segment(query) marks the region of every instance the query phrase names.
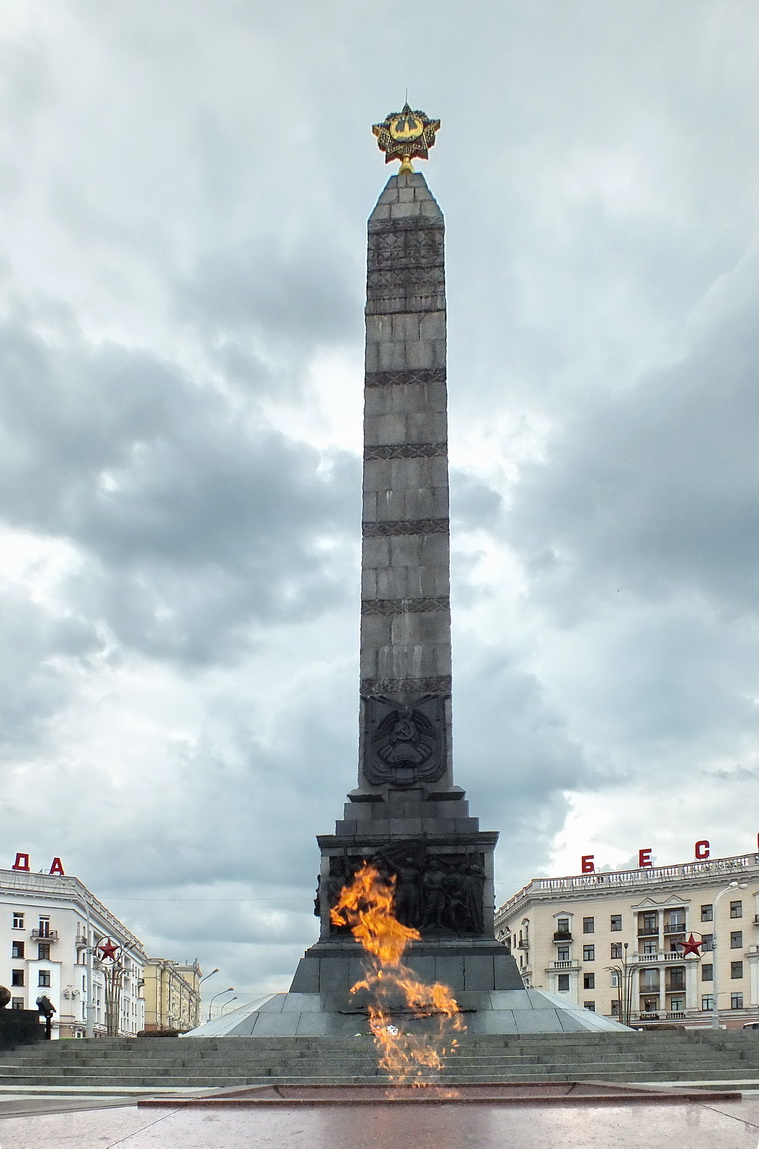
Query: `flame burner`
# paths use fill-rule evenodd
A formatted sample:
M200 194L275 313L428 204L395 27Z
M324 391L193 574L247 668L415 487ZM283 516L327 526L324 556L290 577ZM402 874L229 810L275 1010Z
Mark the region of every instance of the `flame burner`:
M369 958L365 975L352 986L350 992L360 1000L365 998L370 1027L380 1055L379 1064L395 1084L429 1085L437 1081L448 1057L458 1045L454 1033L465 1029L457 1002L448 988L438 983L430 985L421 982L402 959L408 944L421 938L419 931L400 922L394 912L396 878L385 878L373 864L365 861L350 883L343 887L330 915L334 925L348 927Z

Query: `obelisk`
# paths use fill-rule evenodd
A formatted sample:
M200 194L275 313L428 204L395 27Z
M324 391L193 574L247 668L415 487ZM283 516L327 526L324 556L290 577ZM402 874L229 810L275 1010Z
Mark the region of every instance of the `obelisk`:
M441 983L453 990L469 1033L541 1033L622 1028L614 1022L535 989L525 988L514 958L494 938L493 852L499 835L481 830L452 774L451 655L446 386L446 326L443 217L421 174L412 171L411 159L426 158L440 123L407 106L372 129L387 160L400 160L401 168L388 182L370 218L368 228L360 677L360 725L358 779L332 835L320 835L321 864L315 909L320 919L320 938L301 958L290 989L249 1010L229 1032L239 1036L324 1038L366 1032L367 1008L350 988L365 977L363 952L350 932L331 924L330 908L366 860L393 886L396 918L420 932L402 959L424 983ZM196 1036L212 1035L214 1023L194 1031Z
M354 939L333 926L328 912L338 892L367 858L396 880L398 918L422 932L407 960L422 978L442 981L456 991L514 990L523 986L514 961L494 939L493 852L499 835L480 831L478 820L470 816L464 790L454 785L452 767L450 573L446 361L446 315L443 216L422 175L410 169L412 157L426 157L440 123L407 106L373 129L387 160L401 160L400 172L390 178L368 222L360 659L360 724L358 781L332 834L318 837L322 858L317 904L322 934L298 966L292 992L346 992L361 970Z

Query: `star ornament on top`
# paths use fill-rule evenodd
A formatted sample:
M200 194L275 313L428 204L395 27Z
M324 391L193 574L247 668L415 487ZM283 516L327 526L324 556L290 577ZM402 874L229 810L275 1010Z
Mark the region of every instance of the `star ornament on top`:
M116 963L121 955L122 947L113 941L109 937L105 937L97 944L96 951L98 958L102 961L109 961Z
M435 145L436 133L440 128L440 120L432 120L423 112L411 109L407 102L401 111L390 113L382 123L373 125L372 130L377 139L378 146L385 154L385 163L395 160L401 160L399 173L409 173L413 171L411 160L415 158L427 159L429 148Z
M703 940L697 942L692 932L686 941L682 942L682 956L686 956L689 954L694 954L698 957L700 957L700 947L703 946Z

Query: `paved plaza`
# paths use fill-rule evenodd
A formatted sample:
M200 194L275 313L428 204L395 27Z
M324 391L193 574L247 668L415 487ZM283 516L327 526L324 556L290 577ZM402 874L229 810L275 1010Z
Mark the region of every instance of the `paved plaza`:
M469 1145L484 1149L651 1149L712 1146L722 1149L756 1149L759 1144L759 1094L753 1093L737 1100L610 1104L568 1104L540 1106L527 1104L420 1105L377 1101L370 1105L292 1106L212 1110L201 1108L138 1108L136 1104L65 1112L31 1112L25 1115L0 1118L0 1146L4 1149L165 1149L226 1149L230 1146L270 1146L282 1149L386 1149L407 1144L417 1149L460 1149ZM0 1103L0 1112L17 1103L11 1099ZM25 1102L43 1109L50 1101Z

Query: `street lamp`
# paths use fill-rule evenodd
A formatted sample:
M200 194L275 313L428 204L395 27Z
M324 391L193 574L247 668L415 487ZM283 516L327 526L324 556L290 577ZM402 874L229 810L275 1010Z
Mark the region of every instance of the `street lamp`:
M237 994L235 997L231 998L228 1002L223 1005L221 1009L220 1016L224 1016L226 1010L233 1002L238 1000Z
M212 998L209 1004L209 1008L207 1020L209 1023L211 1020L211 1012L213 1003L216 999L218 997L230 992L234 992L234 987L228 987L226 990L220 991Z
M713 1029L719 1029L718 988L717 934L717 909L719 900L723 895L736 888L747 889L747 882L740 883L734 879L728 886L718 892L714 900L713 919L712 952L712 1019L711 1024Z
M200 986L204 981L221 971L217 967L215 969L200 979L198 985Z
M633 964L628 961L628 953L629 943L623 943L624 954L620 965L612 965L604 968L616 974L617 978L619 1020L624 1025L629 1026L632 1007L632 985L634 970Z

